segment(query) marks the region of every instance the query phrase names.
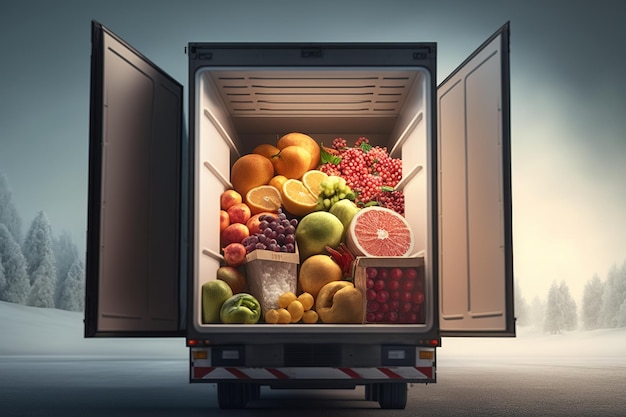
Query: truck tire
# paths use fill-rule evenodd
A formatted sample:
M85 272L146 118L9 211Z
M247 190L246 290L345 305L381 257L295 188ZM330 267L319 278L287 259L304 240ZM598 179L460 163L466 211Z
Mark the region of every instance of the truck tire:
M221 409L241 409L246 407L248 399L248 390L246 384L234 382L217 383L217 390L218 404Z
M382 409L405 409L407 401L408 388L406 383L382 383L378 385L378 398L379 404Z

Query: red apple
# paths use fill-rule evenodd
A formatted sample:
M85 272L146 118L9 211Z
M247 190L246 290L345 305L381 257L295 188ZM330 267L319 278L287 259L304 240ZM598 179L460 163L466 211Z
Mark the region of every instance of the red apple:
M246 252L245 246L240 243L235 242L231 243L224 248L224 257L225 261L229 266L236 267L243 264L245 260Z
M224 231L230 224L230 219L228 213L224 210L220 210L220 233Z
M224 247L231 243L241 243L244 239L250 235L249 230L245 224L239 223L233 223L226 227L221 234L221 238L222 246Z
M231 224L234 223L241 223L245 225L248 220L250 219L251 215L251 211L248 205L244 203L236 203L231 206L226 210L229 216Z
M220 196L220 202L222 210L226 210L235 204L242 203L243 199L240 193L239 193L233 189L230 189L223 192Z
M253 215L250 218L246 223L251 235L255 234L260 232L259 227L260 222L259 217L263 215L271 215L275 218L277 217L277 213L267 212L264 212Z

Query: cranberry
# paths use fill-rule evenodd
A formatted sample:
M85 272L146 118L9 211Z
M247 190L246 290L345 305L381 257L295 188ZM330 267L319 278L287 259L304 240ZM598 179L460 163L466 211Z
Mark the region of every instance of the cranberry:
M370 278L367 278L366 281L366 288L369 289L373 287L374 285L374 280Z
M403 275L405 279L415 280L417 277L417 270L414 268L406 268L404 271Z
M396 268L392 268L389 275L392 280L399 280L402 278L403 274L403 272L401 268L400 268L394 267Z
M392 300L389 302L390 310L393 310L397 311L398 310L400 306L400 302L397 300Z
M390 311L386 313L385 316L386 321L391 322L397 322L399 318L399 316L397 312L395 311Z
M372 267L367 267L366 270L366 277L372 279L376 277L378 273L378 271L376 268Z
M420 291L416 291L413 295L412 300L415 304L421 304L423 303L425 298L424 293Z
M396 290L397 291L392 291L390 294L390 298L393 300L399 300L401 297L401 295L400 291Z
M400 306L400 311L403 313L408 313L412 311L413 305L411 302L402 302Z
M389 270L386 268L380 268L378 271L378 277L384 280L385 279L389 276Z
M411 280L405 280L402 282L402 286L405 291L412 291L415 285L415 281Z
M379 303L374 300L370 300L372 301L368 301L367 306L367 311L374 312L378 311L380 305L379 304Z
M396 280L392 280L387 283L387 287L390 291L394 291L399 289L400 285L400 282Z
M376 299L377 295L376 291L375 291L372 289L368 289L366 292L366 297L368 301L370 301Z
M389 294L386 290L382 290L378 292L377 292L375 297L378 302L382 304L382 303L386 303L389 298Z
M374 282L374 287L373 285L374 290L379 291L385 288L385 282L383 279L379 279Z
M366 319L368 322L372 322L375 321L375 313L373 312L368 312L366 315Z
M402 292L401 294L400 301L407 302L412 302L413 298L413 297L412 293L408 292Z
M384 313L382 312L379 312L375 313L375 321L380 322L382 322L384 318Z

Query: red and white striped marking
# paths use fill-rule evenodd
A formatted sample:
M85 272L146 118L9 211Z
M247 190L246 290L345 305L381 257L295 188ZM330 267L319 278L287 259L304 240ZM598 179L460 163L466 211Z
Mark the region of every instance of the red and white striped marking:
M228 379L245 380L262 379L269 380L274 379L278 380L295 379L373 379L377 380L384 379L409 379L413 380L426 379L433 379L435 374L434 367L430 366L411 367L413 366L387 367L347 368L318 367L259 368L233 367L192 366L192 379L202 379L219 380Z

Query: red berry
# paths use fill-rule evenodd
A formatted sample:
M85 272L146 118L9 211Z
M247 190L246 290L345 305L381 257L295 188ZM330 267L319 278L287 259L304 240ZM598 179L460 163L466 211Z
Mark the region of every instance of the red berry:
M414 268L407 268L403 271L403 275L405 279L409 279L413 280L417 278L417 270Z
M388 289L391 291L394 291L399 289L400 287L400 282L395 280L391 280L386 284Z
M386 303L389 298L389 293L385 290L380 290L376 295L376 300L380 303Z
M389 274L392 280L399 280L402 278L403 274L403 272L401 268L396 268L398 267L390 269L390 274Z

